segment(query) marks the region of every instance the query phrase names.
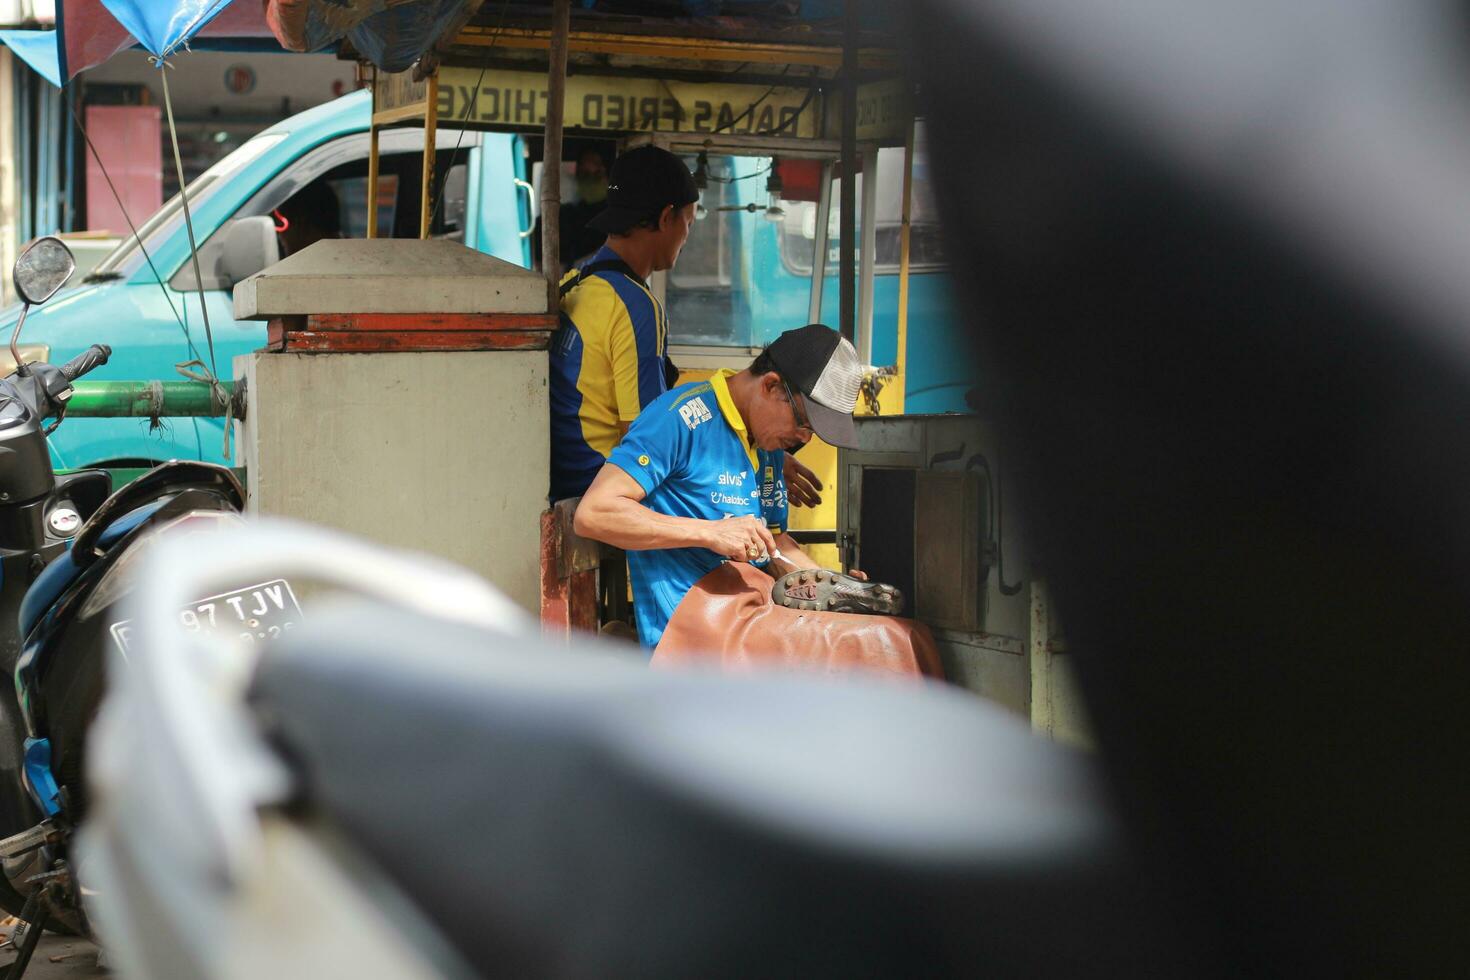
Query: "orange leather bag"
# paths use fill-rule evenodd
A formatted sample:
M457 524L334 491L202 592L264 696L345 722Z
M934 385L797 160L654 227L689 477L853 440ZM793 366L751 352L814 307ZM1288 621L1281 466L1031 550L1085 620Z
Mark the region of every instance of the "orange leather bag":
M770 669L811 670L830 674L858 672L909 678L944 676L933 637L923 623L895 617L790 609L770 603L773 578L746 563L725 562L698 581L676 608L651 661L656 668L689 665L714 666L731 671Z

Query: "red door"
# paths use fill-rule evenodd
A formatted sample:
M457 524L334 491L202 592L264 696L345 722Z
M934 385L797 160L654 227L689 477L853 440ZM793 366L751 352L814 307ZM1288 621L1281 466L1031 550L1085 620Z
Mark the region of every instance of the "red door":
M161 109L156 106L88 106L86 110L87 130L133 225L140 225L162 205L162 184ZM88 153L86 175L86 229L105 232L120 236L128 234L128 224L95 159Z

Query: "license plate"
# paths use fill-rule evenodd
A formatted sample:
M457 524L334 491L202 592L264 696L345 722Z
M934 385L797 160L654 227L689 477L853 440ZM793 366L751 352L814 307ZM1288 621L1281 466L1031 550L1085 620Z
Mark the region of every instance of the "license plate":
M283 578L270 581L205 598L184 607L179 613L180 624L188 631L197 632L235 634L242 643L250 644L264 642L280 636L294 628L301 619L301 610L288 582ZM134 621L129 620L112 624L109 631L124 654L128 651Z

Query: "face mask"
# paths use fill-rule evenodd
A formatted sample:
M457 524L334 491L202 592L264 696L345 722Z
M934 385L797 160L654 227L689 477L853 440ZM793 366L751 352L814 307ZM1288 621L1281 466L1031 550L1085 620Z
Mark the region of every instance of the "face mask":
M600 204L607 198L607 182L605 177L601 176L577 177L578 194L581 201L591 204Z

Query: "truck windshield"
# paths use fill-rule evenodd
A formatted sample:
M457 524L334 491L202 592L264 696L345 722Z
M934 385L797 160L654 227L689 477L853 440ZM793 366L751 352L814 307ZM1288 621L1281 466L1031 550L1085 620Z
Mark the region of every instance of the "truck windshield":
M121 243L85 278L88 282L125 278L135 273L146 261L144 250L137 247L140 238L148 255L152 254L183 225L182 196L175 195L137 229L137 239L129 232ZM191 212L197 216L199 208L225 185L226 179L286 137L287 133L277 132L254 137L216 163L187 186ZM166 279L172 270L159 269L159 274ZM195 231L203 238L208 235L196 225Z

